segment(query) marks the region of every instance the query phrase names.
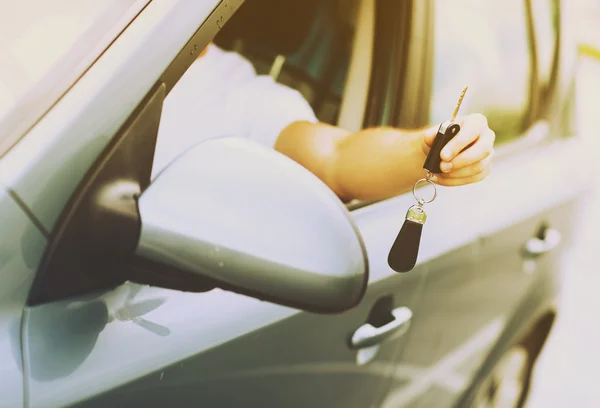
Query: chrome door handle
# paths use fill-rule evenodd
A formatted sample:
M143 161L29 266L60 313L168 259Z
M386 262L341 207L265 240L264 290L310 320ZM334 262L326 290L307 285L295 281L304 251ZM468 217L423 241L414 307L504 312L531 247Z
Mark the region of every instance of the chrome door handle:
M381 327L376 327L368 323L361 326L355 331L351 339L351 347L357 349L375 346L391 336L396 334L400 335L405 333L409 327L412 316L412 311L406 307L401 307L391 310L391 312L395 319Z
M533 237L527 240L524 250L526 257L533 258L540 256L549 252L556 248L560 243L562 239L560 232L555 229L550 228L545 231L545 237L541 239L537 237Z

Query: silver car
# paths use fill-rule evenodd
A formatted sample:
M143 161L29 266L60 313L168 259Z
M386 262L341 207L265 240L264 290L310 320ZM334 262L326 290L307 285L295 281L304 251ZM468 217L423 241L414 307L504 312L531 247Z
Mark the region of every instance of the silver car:
M0 20L0 407L118 406L245 407L380 407L523 406L535 363L554 322L564 255L571 241L573 220L586 172L580 158L582 143L573 126L575 54L570 27L564 23L565 0L483 2L476 0L339 1L223 0L2 0ZM390 270L387 254L414 197L409 193L384 201L342 203L313 174L276 152L233 137L204 142L185 152L152 181L150 175L163 100L208 42L214 39L221 47L238 51L253 62L257 70L301 91L321 120L352 130L376 124L412 128L446 120L463 85L471 85L462 112L482 112L498 135L494 173L483 183L442 190L430 209L416 268L403 275Z

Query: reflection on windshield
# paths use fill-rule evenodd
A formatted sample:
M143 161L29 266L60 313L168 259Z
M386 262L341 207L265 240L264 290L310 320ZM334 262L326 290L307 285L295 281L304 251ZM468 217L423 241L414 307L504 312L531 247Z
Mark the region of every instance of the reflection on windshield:
M0 0L0 156L6 145L25 131L66 91L134 17L149 0Z

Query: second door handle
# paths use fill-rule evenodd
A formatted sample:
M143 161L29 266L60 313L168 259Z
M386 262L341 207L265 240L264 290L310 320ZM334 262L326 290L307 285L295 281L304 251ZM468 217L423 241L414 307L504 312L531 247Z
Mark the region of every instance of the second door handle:
M551 251L559 245L562 239L560 232L552 228L548 228L545 232L545 237L541 239L537 237L533 237L527 240L524 249L525 256L529 258L535 258Z
M394 318L392 321L380 327L376 327L368 323L361 326L355 331L351 339L351 347L357 349L371 347L378 344L394 335L406 332L412 318L412 311L406 307L399 307L392 310L391 313Z

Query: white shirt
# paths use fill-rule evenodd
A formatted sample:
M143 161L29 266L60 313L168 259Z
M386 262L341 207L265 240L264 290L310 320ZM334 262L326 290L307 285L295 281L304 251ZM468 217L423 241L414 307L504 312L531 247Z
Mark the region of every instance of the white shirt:
M195 61L171 91L165 100L160 123L152 173L152 179L178 156L193 146L208 139L231 136L247 138L271 148L282 130L290 124L297 121L317 122L314 112L302 95L297 91L275 82L271 77L258 75L250 62L237 53L224 51L211 43L204 56Z

